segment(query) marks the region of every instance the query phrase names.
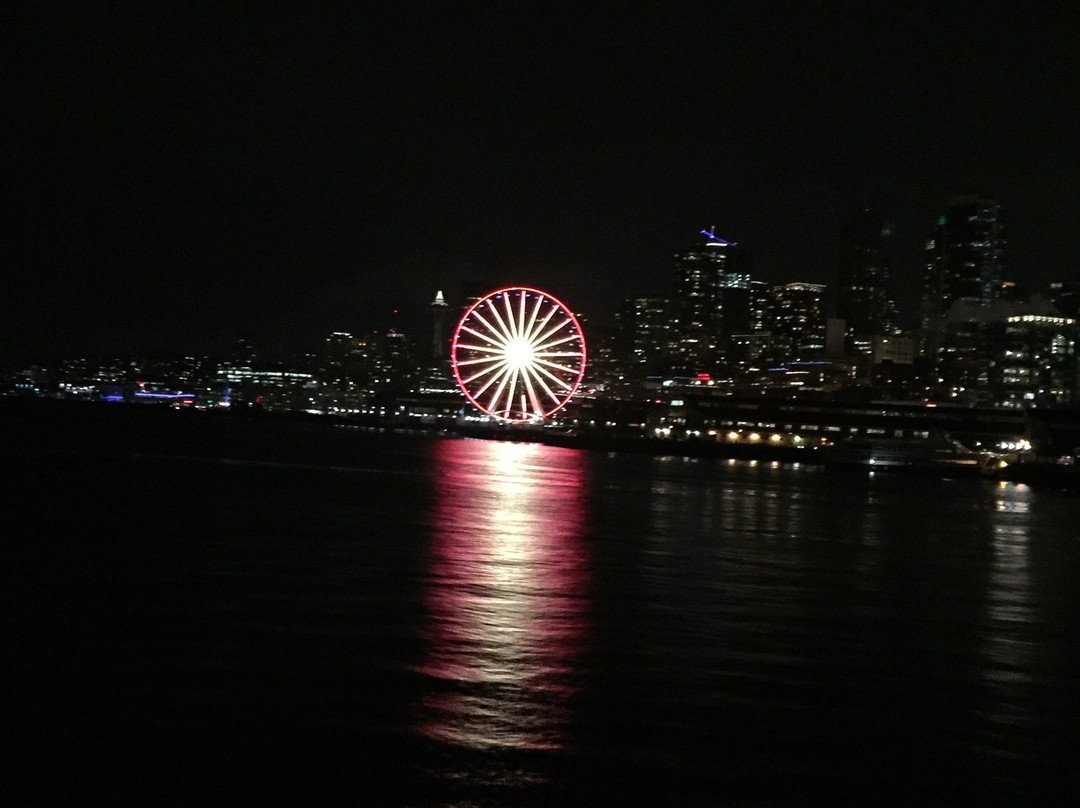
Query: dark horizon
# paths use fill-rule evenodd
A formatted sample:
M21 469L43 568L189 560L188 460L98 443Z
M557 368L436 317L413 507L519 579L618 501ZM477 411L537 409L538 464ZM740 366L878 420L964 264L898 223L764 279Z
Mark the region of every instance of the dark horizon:
M332 331L427 327L427 306L440 288L453 303L466 281L541 285L600 325L623 298L668 291L672 257L707 226L750 249L760 279L834 284L839 231L847 211L868 203L896 223L895 292L906 309L917 299L923 242L948 199L970 188L997 196L1007 215L1006 274L1038 290L1052 280L1076 278L1071 239L1080 226L1075 120L1080 62L1076 11L1030 14L1003 4L950 3L850 13L782 5L713 10L706 4L678 3L643 11L613 14L558 5L514 10L464 4L442 7L328 5L258 18L235 9L22 7L6 12L6 220L0 362L36 357L164 350L221 351L243 335L272 352L303 349Z

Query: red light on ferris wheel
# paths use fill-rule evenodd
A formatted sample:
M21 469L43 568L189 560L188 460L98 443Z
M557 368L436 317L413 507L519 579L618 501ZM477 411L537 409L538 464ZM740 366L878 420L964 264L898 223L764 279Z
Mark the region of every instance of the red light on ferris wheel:
M453 336L450 359L456 381L468 400L482 412L500 420L517 423L540 420L551 415L566 404L579 387L585 371L586 348L584 336L577 318L562 302L543 291L529 287L514 286L490 292L470 306L460 320Z

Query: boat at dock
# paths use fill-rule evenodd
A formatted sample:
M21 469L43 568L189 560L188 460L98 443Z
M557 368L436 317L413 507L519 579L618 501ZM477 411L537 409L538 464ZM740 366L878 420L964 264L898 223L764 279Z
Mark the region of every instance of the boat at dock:
M822 462L828 465L863 466L871 470L896 470L929 472L951 475L989 475L997 466L1000 457L994 453L973 451L953 441L943 438L938 440L913 441L909 440L875 440L855 439L841 442L819 449Z

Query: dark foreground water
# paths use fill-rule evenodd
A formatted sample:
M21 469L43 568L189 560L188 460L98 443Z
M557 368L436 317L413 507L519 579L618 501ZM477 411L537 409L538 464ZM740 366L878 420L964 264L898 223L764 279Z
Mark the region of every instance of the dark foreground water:
M1013 485L737 462L594 453L534 445L371 433L337 426L89 411L6 418L1 459L7 472L2 545L4 652L2 718L9 803L208 805L275 801L312 805L923 805L1063 803L1080 783L1080 517L1077 495Z

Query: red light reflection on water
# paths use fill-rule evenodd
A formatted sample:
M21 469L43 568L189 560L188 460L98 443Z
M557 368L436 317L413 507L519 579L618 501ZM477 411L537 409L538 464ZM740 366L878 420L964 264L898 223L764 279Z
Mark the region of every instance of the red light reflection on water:
M583 648L587 626L587 576L584 531L587 490L587 455L576 451L511 442L447 440L434 447L435 502L431 518L433 541L425 588L427 655L421 670L428 678L418 726L421 733L440 741L471 748L562 749L565 730L572 718L569 700L577 689L577 660Z

